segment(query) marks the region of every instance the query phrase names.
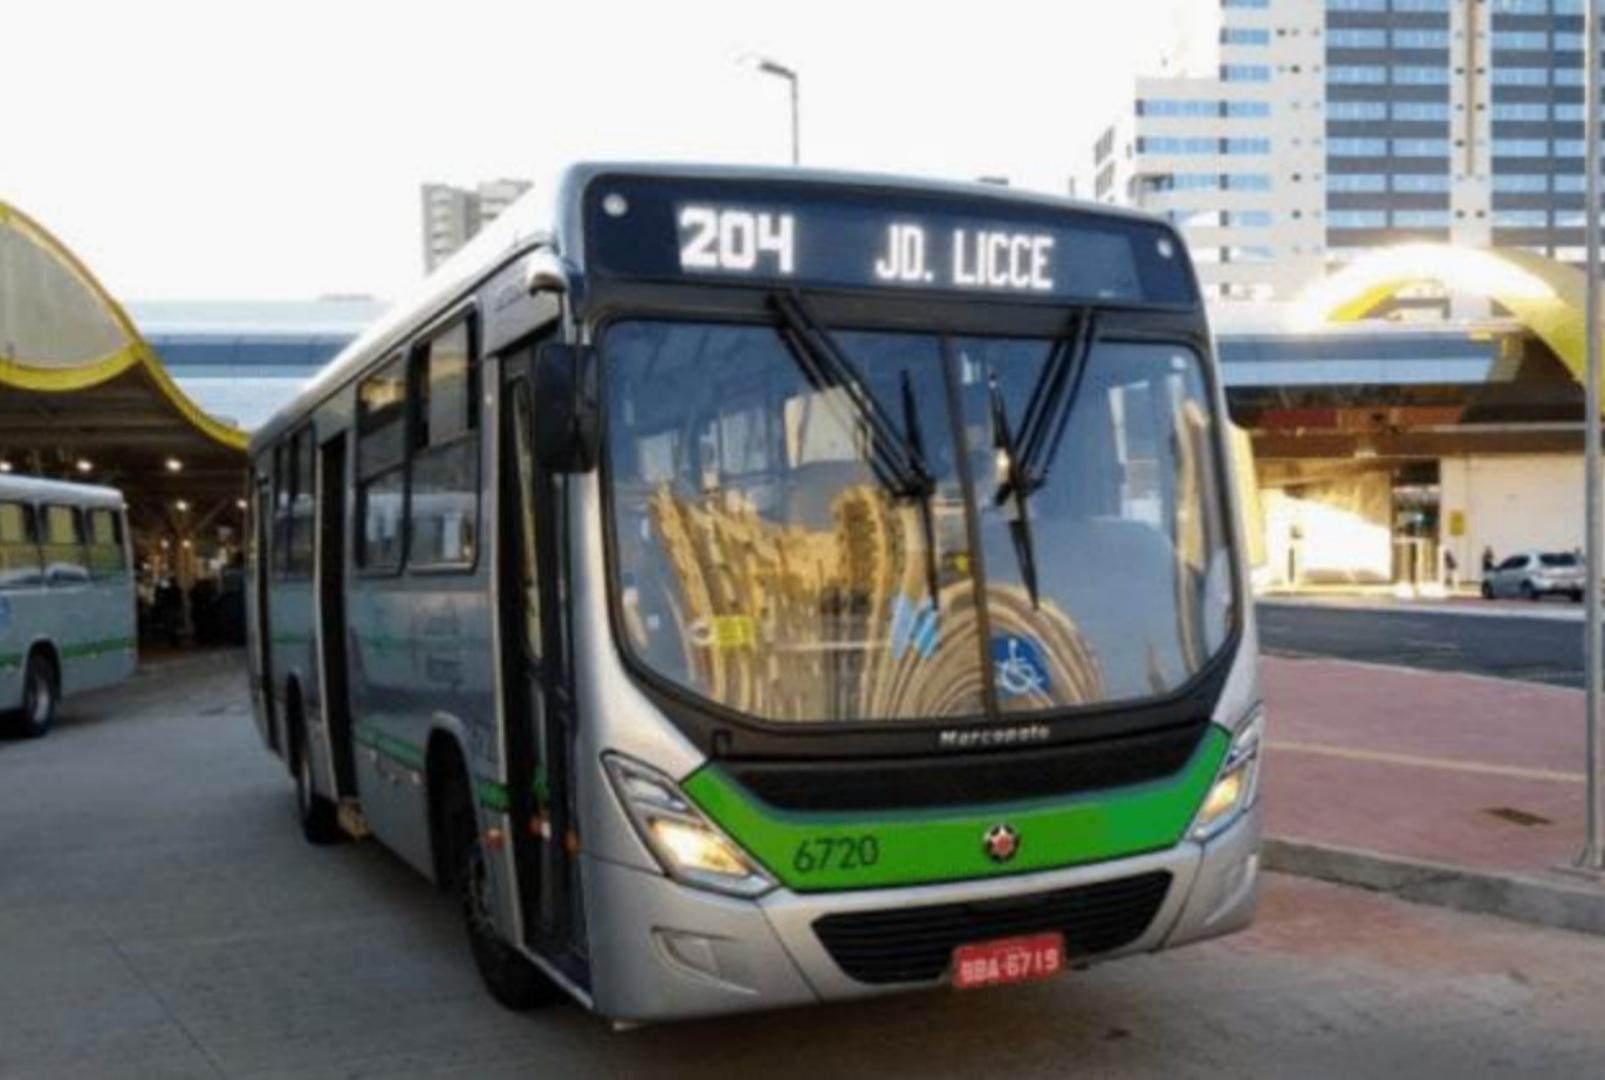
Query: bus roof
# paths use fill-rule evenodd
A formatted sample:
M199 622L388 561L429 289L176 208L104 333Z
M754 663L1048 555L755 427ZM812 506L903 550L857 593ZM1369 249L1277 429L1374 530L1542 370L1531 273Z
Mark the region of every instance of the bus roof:
M19 499L32 501L53 499L67 501L80 505L121 509L126 505L121 490L109 487L44 478L11 474L0 474L0 500Z
M569 273L580 278L586 273L582 218L584 194L591 181L601 175L660 179L771 182L857 189L861 192L955 197L995 206L1067 211L1152 225L1160 220L1146 213L1044 193L1019 190L996 184L923 179L891 174L786 167L634 162L582 162L561 170L550 183L537 184L359 335L310 380L299 394L261 426L250 444L253 456L278 438L327 397L393 349L504 266L537 247L551 247Z

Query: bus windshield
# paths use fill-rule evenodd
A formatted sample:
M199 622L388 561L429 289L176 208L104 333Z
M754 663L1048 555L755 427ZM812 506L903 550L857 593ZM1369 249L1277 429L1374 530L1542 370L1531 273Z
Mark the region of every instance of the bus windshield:
M1180 345L1098 340L1085 355L1051 472L1026 499L997 499L1008 465L996 427L1019 424L1056 343L1046 338L972 337L830 328L831 337L856 370L900 444L918 446L929 484L916 494L887 482L862 396L818 376L774 326L628 319L611 325L602 344L613 577L626 647L639 663L688 692L761 720L798 723L947 720L1135 701L1173 693L1223 646L1234 618L1234 590L1212 426L1216 422L1197 354ZM1018 521L1023 502L1033 559L1023 556Z

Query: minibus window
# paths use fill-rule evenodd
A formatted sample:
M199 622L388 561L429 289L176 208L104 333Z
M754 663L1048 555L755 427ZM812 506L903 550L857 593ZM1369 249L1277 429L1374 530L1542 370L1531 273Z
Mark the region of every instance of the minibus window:
M121 577L127 571L119 515L110 509L93 509L88 513L89 529L89 567L95 576L101 578Z
M19 587L38 584L42 575L41 555L37 541L34 510L31 505L14 502L0 503L0 588Z
M47 578L53 584L81 583L88 580L89 572L85 557L82 515L80 508L61 505L49 505L44 508L44 542L42 546Z

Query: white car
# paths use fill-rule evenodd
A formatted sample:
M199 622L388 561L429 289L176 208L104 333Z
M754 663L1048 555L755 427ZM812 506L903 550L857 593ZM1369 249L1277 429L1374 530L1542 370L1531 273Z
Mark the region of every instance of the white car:
M1563 595L1578 603L1583 599L1584 573L1581 559L1575 553L1530 551L1510 556L1484 575L1481 587L1482 596L1488 599L1514 597L1537 600L1546 595Z

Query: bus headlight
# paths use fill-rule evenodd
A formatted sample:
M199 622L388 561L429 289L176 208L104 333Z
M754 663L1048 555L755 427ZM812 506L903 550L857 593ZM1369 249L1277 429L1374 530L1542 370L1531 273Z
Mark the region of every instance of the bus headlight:
M1257 706L1234 737L1214 783L1206 796L1190 832L1194 840L1207 840L1230 824L1241 811L1252 805L1256 795L1264 722L1264 706Z
M616 753L604 754L603 763L613 787L639 835L669 875L683 883L744 898L758 897L776 887L776 881L747 857L724 833L696 808L673 781L659 771Z

